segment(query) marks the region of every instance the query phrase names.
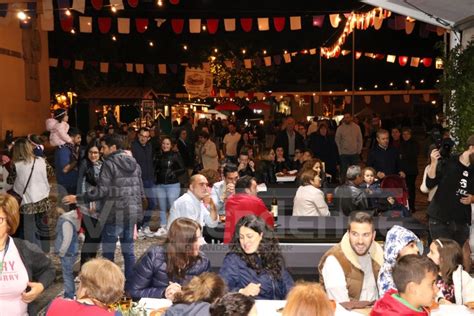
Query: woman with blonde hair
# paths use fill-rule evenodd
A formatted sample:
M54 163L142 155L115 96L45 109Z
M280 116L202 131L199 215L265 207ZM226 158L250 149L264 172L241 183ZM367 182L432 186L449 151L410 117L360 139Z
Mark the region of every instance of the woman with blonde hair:
M177 293L173 299L173 305L166 311L165 316L193 315L198 316L203 315L209 315L209 306L213 303L223 296L224 296L227 290L224 280L218 275L214 273L206 272L198 276L193 277L189 283L182 287L181 291Z
M48 180L46 159L40 157L36 157L33 151L33 145L25 138L21 138L16 141L12 150L12 162L7 181L9 184L13 184L13 194L17 196L20 201L20 225L17 233L18 237L27 240L40 246L44 252L49 252L49 241L44 237L49 237L49 231L47 215L51 207L49 197L50 188Z
M116 264L106 259L100 258L96 258L87 262L82 266L79 278L80 281L76 300L57 298L53 300L46 314L48 316L58 316L66 314L72 316L84 316L88 315L103 316L109 316L114 315L114 311L110 310L109 306L117 302L123 295L125 280L124 274Z
M312 316L316 315L321 316L335 316L335 304L330 301L321 286L318 283L300 282L292 289L288 295L286 305L282 313L282 316Z

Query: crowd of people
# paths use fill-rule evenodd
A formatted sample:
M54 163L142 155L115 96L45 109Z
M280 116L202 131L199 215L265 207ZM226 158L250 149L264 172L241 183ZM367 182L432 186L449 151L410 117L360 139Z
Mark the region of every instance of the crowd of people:
M404 309L405 314L425 315L433 300L461 304L474 302L474 282L469 275L463 250L468 243L473 197L474 135L467 140L466 149L458 155L444 153L446 141L429 151L430 159L423 176L423 190L432 191L429 212L430 253L425 257L421 241L413 232L396 225L388 232L383 249L375 240L374 216L409 217L414 211L419 148L408 127L385 130L378 124L366 161L362 161L362 149L367 143L367 135L347 112L335 131L331 122L315 120L308 126L288 116L278 129L271 147L265 148L260 135L233 122L211 121L194 125L187 118L167 137L152 128L143 127L136 131L111 125L107 130L88 131L85 146L78 128L69 127L67 111L60 109L45 123L49 133L49 144L54 147L54 160L49 162L40 136L33 135L15 140L1 160L7 171L11 190L0 196L0 256L2 260L0 301L10 315L32 315L36 312L34 301L54 280L55 270L48 256L51 214L61 212L55 230L54 254L60 257L64 287L64 298L55 299L48 308L47 315L66 313L73 315L111 315L110 306L125 294L133 298L166 298L174 302L164 315L255 315L255 299L288 300L282 315L333 315L343 303L353 301L376 302L372 309L372 315L388 315ZM349 216L349 226L341 241L324 255L318 265L320 284L295 283L285 264L275 233L275 218L258 194L257 184L276 184L278 176L295 174L297 190L293 202L293 216ZM217 227L225 218L223 242L230 247L218 274L211 273L211 262L201 250L204 227ZM160 237L137 261L134 248L136 239ZM113 262L118 243L124 259L124 273ZM49 195L53 174L57 182L58 200L54 204ZM324 194L324 189L334 185L334 203ZM73 267L79 256L81 269L76 281ZM155 217L160 222L156 231L152 230ZM103 259L97 258L100 249Z

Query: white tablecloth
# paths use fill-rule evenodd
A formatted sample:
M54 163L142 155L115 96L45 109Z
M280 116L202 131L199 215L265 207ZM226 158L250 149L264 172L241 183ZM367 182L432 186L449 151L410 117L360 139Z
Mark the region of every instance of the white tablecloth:
M432 311L431 314L433 316L470 316L474 315L474 310L470 309L463 305L456 305L452 304L454 305L440 305L440 308Z
M276 176L276 181L279 182L294 182L296 178L296 175L289 175L287 176Z
M285 300L257 300L256 302L257 312L259 316L281 316L281 312L278 311L285 306L286 302ZM154 310L164 307L168 307L172 305L171 301L167 299L143 298L139 301L139 305L144 305L147 310L147 314ZM346 310L341 306L337 303L335 316L360 316L361 314L355 312L351 312ZM449 316L453 316L458 314L453 314ZM436 314L439 316L440 314Z

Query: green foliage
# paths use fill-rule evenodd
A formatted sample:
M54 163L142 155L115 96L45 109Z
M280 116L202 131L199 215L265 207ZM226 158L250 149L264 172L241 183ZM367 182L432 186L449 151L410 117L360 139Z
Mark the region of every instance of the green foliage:
M472 41L464 48L459 45L450 51L448 57L444 59L445 74L440 80L439 87L447 105L447 110L446 110L450 128L456 140L459 141L459 149L464 148L466 140L469 136L474 134L474 42Z
M253 65L252 69L246 69L243 64L239 67L227 68L224 63L224 57L214 59L216 60L211 61L211 71L214 76L213 80L216 87L236 91L240 90L247 91L263 91L276 81L276 74L275 67L265 67L264 65L258 66Z

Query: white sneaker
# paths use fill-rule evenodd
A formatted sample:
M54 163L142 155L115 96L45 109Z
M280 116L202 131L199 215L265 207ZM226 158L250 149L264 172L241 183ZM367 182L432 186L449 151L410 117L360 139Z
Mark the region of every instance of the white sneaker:
M154 234L155 237L163 237L167 235L167 229L164 227L160 227Z
M143 230L143 234L147 237L150 238L154 237L154 233L148 226L142 229Z

